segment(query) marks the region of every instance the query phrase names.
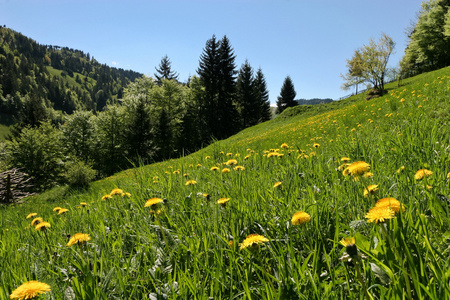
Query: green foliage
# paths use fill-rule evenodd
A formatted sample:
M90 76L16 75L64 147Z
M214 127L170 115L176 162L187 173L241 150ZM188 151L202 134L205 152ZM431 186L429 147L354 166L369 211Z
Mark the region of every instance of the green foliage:
M86 162L92 159L95 145L94 142L95 129L93 120L95 115L90 111L76 111L71 115L66 116L64 124L62 126L62 138L65 149L75 157L82 161Z
M8 147L11 154L11 166L22 168L24 172L28 174L32 177L35 184L42 188L46 188L59 181L63 167L63 161L64 155L62 151L61 136L60 131L55 128L48 122L44 122L38 127L33 128L27 127L22 130L20 136L14 138L11 142L7 142Z
M281 90L280 95L277 99L277 114L279 114L283 112L286 108L291 107L297 106L298 104L295 100L296 93L292 80L289 75L287 76L284 81Z
M72 187L87 187L90 182L94 180L98 172L93 169L91 165L82 161L76 161L70 162L65 164L65 173L64 171L63 176L66 182Z
M175 80L175 82L178 78L178 74L174 71L172 69L170 60L166 54L161 60L160 64L158 68L155 68L157 72L154 75L157 80L158 84L161 84L163 79L170 80Z

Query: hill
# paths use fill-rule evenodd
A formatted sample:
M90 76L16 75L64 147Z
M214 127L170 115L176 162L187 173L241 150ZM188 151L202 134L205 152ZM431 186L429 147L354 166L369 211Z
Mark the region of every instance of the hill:
M329 103L333 101L333 99L328 98L322 99L318 98L315 98L311 99L300 99L294 100L300 105L309 105L324 104Z
M92 184L89 189L79 191L60 186L41 195L29 198L20 204L2 208L0 260L4 271L0 276L0 299L6 299L14 289L27 280L35 279L51 285L51 298L102 299L355 299L426 299L446 299L450 297L449 278L450 203L448 190L449 162L450 67L405 80L402 86L387 85L389 94L366 102L364 94L301 111L297 107L288 109L275 119L244 130L226 140L217 142L189 156L127 170ZM48 222L35 225L37 216Z
M23 109L28 98L37 97L45 108L70 113L78 109L100 110L108 103L122 97L123 88L129 83L143 75L133 71L114 68L101 64L87 53L72 48L49 45L40 45L35 41L11 29L4 27L0 27L0 110L4 113L18 117ZM4 124L1 118L0 123Z

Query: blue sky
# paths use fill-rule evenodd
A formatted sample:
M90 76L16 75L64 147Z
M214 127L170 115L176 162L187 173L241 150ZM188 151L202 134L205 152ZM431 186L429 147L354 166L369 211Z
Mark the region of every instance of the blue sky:
M247 59L254 69L261 67L267 81L271 103L275 104L285 77L289 75L292 79L298 98L328 98L337 99L351 92L339 89L343 82L340 75L346 72L346 59L351 58L354 50L368 43L370 38L377 39L383 31L394 39L397 47L390 61L390 66L396 66L403 55L407 40L405 31L420 9L421 0L210 0L122 0L0 0L0 25L5 25L43 44L64 46L88 52L100 62L113 66L136 71L152 76L162 57L167 54L172 63L172 68L179 73L179 80L186 81L190 75L195 75L205 43L214 35L220 40L226 34L235 50L237 69Z

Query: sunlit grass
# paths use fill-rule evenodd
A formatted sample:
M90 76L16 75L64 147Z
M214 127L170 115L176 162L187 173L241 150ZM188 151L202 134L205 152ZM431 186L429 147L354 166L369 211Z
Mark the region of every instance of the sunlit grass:
M450 297L449 246L450 237L448 177L450 153L449 128L450 68L411 79L398 88L391 85L388 95L368 101L362 95L300 114L292 112L289 118L279 118L245 130L226 140L217 142L188 157L130 169L92 184L88 190L76 191L61 187L17 205L1 208L0 253L0 299L7 299L14 289L27 280L38 280L52 286L48 294L58 300L71 295L76 299L364 299L446 299ZM34 212L52 225L48 230L36 231L25 216ZM89 234L89 241L67 246L71 237L78 233ZM382 198L389 198L387 212L372 210ZM416 179L416 172L424 169L433 173ZM347 165L358 161L366 163L349 169ZM56 207L69 210L62 214L52 210ZM376 191L363 193L377 185ZM163 200L153 203L152 198Z

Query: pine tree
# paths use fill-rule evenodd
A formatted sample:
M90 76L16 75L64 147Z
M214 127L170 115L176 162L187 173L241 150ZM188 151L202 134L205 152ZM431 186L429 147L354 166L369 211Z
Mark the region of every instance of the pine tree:
M178 78L178 74L174 71L171 68L171 63L167 55L165 55L161 60L161 61L158 68L155 67L155 68L157 72L153 74L157 80L158 84L161 84L162 79L175 80L179 79Z
M237 91L236 100L240 114L242 128L246 128L257 124L259 120L259 108L257 100L256 88L254 84L253 70L247 60L240 68L237 80Z
M290 76L287 76L284 81L280 94L277 101L277 114L279 114L285 110L286 108L291 107L298 105L296 101L294 100L296 95L295 89L291 79Z
M272 117L272 114L270 106L269 95L264 75L263 74L261 68L259 68L256 74L254 81L255 92L258 106L259 110L259 122L269 121Z

